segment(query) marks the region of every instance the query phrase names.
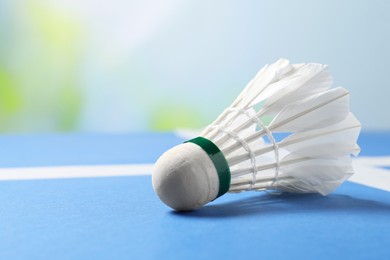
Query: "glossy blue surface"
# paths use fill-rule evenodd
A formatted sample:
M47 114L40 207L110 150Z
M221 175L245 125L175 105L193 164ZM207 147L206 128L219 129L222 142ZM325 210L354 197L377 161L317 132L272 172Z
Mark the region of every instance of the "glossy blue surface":
M319 195L293 195L289 194L278 196L252 192L225 195L197 211L182 213L174 212L160 202L152 190L150 176L18 181L0 181L0 259L196 259L200 258L231 259L253 258L264 259L386 259L390 254L390 193L347 182L327 198ZM3 146L1 153L3 158L5 148L11 149L13 156L17 156L18 148L25 148L32 144L33 158L13 158L11 166L44 165L45 151L59 151L46 153L47 165L101 163L152 163L161 151L181 141L170 134L137 134L135 135L109 136L100 135L19 137L1 137ZM374 134L363 134L360 141L364 155L389 155L389 135L384 135L379 138ZM146 146L139 144L148 139ZM23 156L27 156L27 151L22 151ZM11 139L8 143L4 147L4 142Z

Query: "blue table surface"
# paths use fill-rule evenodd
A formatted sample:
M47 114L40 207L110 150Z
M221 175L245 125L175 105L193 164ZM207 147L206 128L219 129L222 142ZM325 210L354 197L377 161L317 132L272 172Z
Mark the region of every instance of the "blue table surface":
M214 258L237 259L247 258L277 259L388 259L390 255L390 192L375 189L347 182L329 196L284 194L279 196L253 192L225 195L197 211L180 213L171 210L159 201L151 188L151 176L119 177L39 180L0 181L0 259L205 259ZM163 151L183 141L171 133L135 133L119 135L89 134L55 135L0 135L0 167L27 167L65 165L124 164L153 163ZM359 142L364 156L388 156L390 152L390 133L362 133Z

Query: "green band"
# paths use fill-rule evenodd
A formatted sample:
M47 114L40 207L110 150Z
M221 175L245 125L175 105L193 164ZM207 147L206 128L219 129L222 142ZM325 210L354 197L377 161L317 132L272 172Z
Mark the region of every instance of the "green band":
M198 137L185 142L189 142L193 143L201 147L208 155L212 161L217 171L219 179L219 190L217 198L223 195L229 190L230 186L231 176L229 166L226 159L223 154L217 146L211 141L202 137Z

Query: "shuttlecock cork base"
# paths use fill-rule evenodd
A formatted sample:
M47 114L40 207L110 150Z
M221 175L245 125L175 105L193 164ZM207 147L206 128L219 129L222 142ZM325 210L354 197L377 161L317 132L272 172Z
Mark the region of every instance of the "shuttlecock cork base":
M162 201L174 209L181 211L196 209L224 194L229 191L231 178L229 166L223 154L215 144L206 138L201 137L197 137L186 142L171 149L162 155L156 163L152 178L152 182L154 189Z
M152 181L155 192L165 204L177 210L194 210L228 192L257 191L275 190L284 192L329 194L353 174L351 155L357 156L360 150L356 143L361 127L360 123L349 110L349 92L341 87L331 88L332 78L325 65L315 63L301 64L291 64L287 59L282 59L261 69L255 77L244 89L230 106L211 124L205 128L198 138L192 139L169 150L158 159L153 170ZM284 138L280 140L274 139L274 133L284 133Z

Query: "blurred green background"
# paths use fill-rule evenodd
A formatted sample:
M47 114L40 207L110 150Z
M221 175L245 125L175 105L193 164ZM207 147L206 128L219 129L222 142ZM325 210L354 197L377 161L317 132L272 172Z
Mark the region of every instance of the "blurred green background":
M343 85L351 91L351 102L352 110L362 122L365 130L390 130L388 63L390 56L390 1L280 1L180 1L176 0L158 1L123 1L58 0L48 1L28 0L22 1L0 0L0 133L94 132L116 132L158 130L170 130L180 128L198 128L210 123L234 98L263 65L284 56L295 63L306 62L316 62L328 64L335 78L336 85Z

